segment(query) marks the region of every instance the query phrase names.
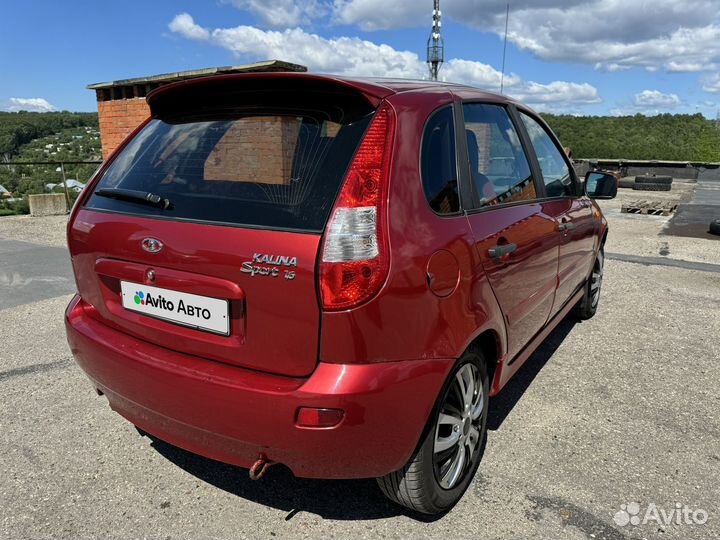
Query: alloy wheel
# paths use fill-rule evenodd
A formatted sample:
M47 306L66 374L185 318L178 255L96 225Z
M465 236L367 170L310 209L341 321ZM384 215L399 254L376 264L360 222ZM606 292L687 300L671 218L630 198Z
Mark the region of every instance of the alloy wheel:
M445 489L451 489L459 483L470 468L480 444L485 396L479 370L473 363L466 363L456 374L441 406L435 430L433 453L433 461L437 478L441 487Z
M599 302L603 273L604 255L602 250L600 250L599 254L594 266L591 278L590 287L591 306L593 310L596 309Z

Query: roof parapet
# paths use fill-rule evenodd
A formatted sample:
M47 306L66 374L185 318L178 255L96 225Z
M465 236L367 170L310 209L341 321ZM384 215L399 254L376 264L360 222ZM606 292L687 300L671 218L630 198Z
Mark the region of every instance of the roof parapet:
M249 64L208 68L161 74L150 76L134 78L90 84L86 88L90 90L99 90L142 85L158 85L211 75L237 73L256 72L307 72L306 66L278 60L270 60Z

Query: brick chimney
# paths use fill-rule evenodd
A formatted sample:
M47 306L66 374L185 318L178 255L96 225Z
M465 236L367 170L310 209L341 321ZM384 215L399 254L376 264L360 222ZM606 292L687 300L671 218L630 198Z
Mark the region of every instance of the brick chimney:
M96 92L103 159L107 158L112 151L141 123L148 117L150 112L145 97L152 90L163 85L184 80L220 74L258 72L277 72L281 71L306 72L307 67L296 64L274 60L252 64L202 69L100 83L88 85L87 88Z

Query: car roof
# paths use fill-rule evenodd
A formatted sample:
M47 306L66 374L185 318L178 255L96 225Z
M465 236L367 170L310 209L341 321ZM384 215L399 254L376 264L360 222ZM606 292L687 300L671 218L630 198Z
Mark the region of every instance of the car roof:
M449 91L464 100L475 100L483 102L502 103L510 103L517 105L524 106L522 103L509 96L485 90L464 84L441 81L419 80L408 79L371 77L365 78L355 78L337 77L337 79L352 82L368 84L374 84L392 91L394 93L414 92L419 93L426 91L436 91L441 88Z
M411 91L421 92L425 90L430 90L445 89L457 94L472 94L480 98L484 98L492 100L516 101L508 96L463 84L443 81L420 80L396 78L366 77L359 78L328 75L326 77L338 80L342 80L350 83L367 84L376 85L380 87L386 88L394 93L399 93Z

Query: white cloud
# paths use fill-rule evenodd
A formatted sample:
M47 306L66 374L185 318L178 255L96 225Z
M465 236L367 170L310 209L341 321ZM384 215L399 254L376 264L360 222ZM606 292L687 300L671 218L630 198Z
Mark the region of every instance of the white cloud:
M498 92L501 85L502 73L489 65L480 62L460 59L451 59L444 64L440 71L440 79L450 82L457 82L479 87ZM504 78L504 89L517 88L522 84L522 80L516 74L506 74Z
M309 22L311 20L329 14L330 8L324 0L226 0L239 9L251 12L264 24L274 27L290 27Z
M5 107L5 110L12 112L22 111L20 110L35 112L48 112L55 111L58 109L43 98L21 98L11 97L9 100L9 105Z
M277 58L305 65L313 71L343 75L351 75L421 79L427 77L427 66L415 52L397 50L387 44L380 44L354 37L325 38L297 28L280 31L264 30L250 26L239 26L232 28L220 28L207 31L207 41L224 48L238 56L252 61ZM507 74L505 78L505 93L546 111L552 108L556 110L601 102L596 88L588 84L558 81L545 84L522 80L517 74ZM441 78L449 82L463 83L497 92L500 86L501 73L490 65L479 62L460 59L449 59L440 71ZM193 40L195 32L188 36L184 27L176 29L170 29ZM191 18L192 27L197 26Z
M633 115L637 113L637 111L627 108L619 107L609 109L609 114L614 117L629 116Z
M675 94L666 94L656 90L644 90L634 96L634 105L639 108L675 108L681 104L680 98Z
M710 93L720 93L720 74L705 78L703 84L703 91Z
M556 81L548 84L541 84L533 82L528 82L523 84L514 95L523 101L534 104L540 109L542 109L541 104L545 106L552 105L555 110L564 104L581 105L595 104L601 102L597 89L588 83L584 83L580 84L571 82L560 81Z
M356 25L364 30L369 31L415 25L426 19L428 31L431 25L431 10L432 4L428 2L408 1L364 0L333 0L333 14L335 23L350 25Z
M298 28L282 31L265 31L251 26L239 26L234 28L216 29L211 32L211 41L216 44L231 51L237 55L255 59L279 58L308 66L314 71L335 73L343 75L357 75L414 78L421 78L425 71L425 64L421 62L416 54L408 51L398 51L387 45L379 44L353 37L342 37L327 39Z
M179 34L189 39L202 41L209 39L209 31L206 29L196 24L192 16L187 13L182 13L175 16L168 26L171 31Z
M669 72L680 73L696 72L705 70L707 66L703 65L702 63L696 62L679 62L671 61L667 64L666 68Z
M720 10L719 0L590 0L514 0L510 5L509 40L517 46L544 60L588 64L600 71L619 72L634 68L644 69L648 72L686 73L715 71L720 68ZM222 0L255 15L262 25L282 29L319 21L323 25L331 24L356 26L365 31L412 27L431 29L431 5L428 0L401 0L393 2L381 0ZM443 16L482 31L495 33L501 37L504 31L507 0L449 0L443 4ZM185 31L191 39L201 39L205 29L194 24L191 17Z
M631 66L617 64L615 63L606 63L598 62L594 66L596 70L610 72L609 73L627 71L625 70L631 69Z
M691 72L713 69L720 65L720 11L717 0L656 0L652 1L616 0L517 0L510 3L509 40L545 60L583 62L607 71L618 71L634 67L656 70ZM427 2L388 2L384 0L334 0L333 9L335 20L345 24L354 24L365 30L387 29L410 26L430 27L430 9ZM506 0L455 0L443 6L443 15L456 21L501 35L504 31Z
M677 94L671 93L666 93L656 90L645 90L634 95L632 101L619 104L617 107L610 109L609 113L613 116L629 116L639 114L650 116L671 112L676 113L691 114L701 107L699 104L692 104L683 102Z
M586 83L581 84L563 81L556 81L546 84L522 80L517 74L505 74L504 83L505 93L540 110L547 111L567 112L576 110L576 105L587 105L602 102L597 89L591 85ZM497 92L501 82L501 72L488 65L479 62L457 59L452 59L445 64L441 70L441 76L444 80L466 84Z

